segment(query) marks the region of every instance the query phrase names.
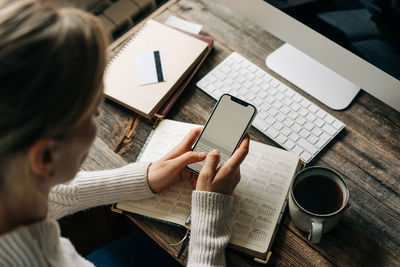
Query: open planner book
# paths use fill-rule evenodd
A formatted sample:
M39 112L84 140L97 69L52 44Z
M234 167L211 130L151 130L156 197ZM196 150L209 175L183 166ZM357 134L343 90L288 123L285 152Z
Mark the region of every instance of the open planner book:
M234 192L234 200L229 225L233 233L229 246L256 258L265 260L269 258L271 245L286 206L286 200L291 182L299 163L299 157L293 153L251 140L249 152L241 167L241 180ZM190 214L191 206L191 181L183 181L149 199L119 203L115 205L116 209L131 213L137 214L176 224L189 228L191 226L185 224ZM192 129L199 126L198 125L163 119L149 137L139 156L139 161L154 161L163 156L178 143Z

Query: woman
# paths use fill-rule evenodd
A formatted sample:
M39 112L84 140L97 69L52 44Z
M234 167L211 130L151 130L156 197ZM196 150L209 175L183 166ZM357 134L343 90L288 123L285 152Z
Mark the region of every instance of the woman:
M106 61L106 38L97 20L89 14L72 8L60 8L50 1L21 0L11 1L0 0L0 244L0 266L94 266L89 261L79 255L68 240L61 237L57 219L83 209L125 200L147 198L180 180L191 178L192 174L184 168L188 164L205 160L205 164L197 180L196 188L192 196L192 232L189 247L189 265L213 265L220 266L225 264L224 251L230 236L226 223L232 202L231 195L240 178L239 166L247 154L249 141L247 136L232 157L218 171L219 151L214 151L206 155L190 151L201 129L194 130L176 147L160 160L152 163L133 163L115 170L77 173L90 148L96 133L96 120L99 104L102 100L102 79Z

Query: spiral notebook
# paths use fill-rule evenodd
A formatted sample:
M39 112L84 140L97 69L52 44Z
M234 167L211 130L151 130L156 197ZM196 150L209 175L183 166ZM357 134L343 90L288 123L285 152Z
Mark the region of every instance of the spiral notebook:
M232 230L231 247L251 256L258 262L267 263L271 253L271 247L286 206L289 188L296 170L301 167L298 156L291 152L263 144L255 141L251 141L248 155L241 166L241 180L234 192L234 201L232 209L232 214L228 223ZM191 181L183 181L158 194L151 198L134 201L121 202L114 205L113 210L123 214L133 214L184 227L189 229L191 227L187 223L191 208ZM198 125L170 120L162 120L149 136L138 157L139 161L147 162L156 160L160 158L182 140L187 133Z
M104 80L105 92L106 97L126 107L147 118L151 119L159 109L169 98L195 68L209 51L209 44L185 33L153 20L149 20L144 25L116 54L110 61L106 69ZM139 85L137 66L135 62L138 54L160 50L162 54L162 62L164 69L166 81L153 84L143 85Z

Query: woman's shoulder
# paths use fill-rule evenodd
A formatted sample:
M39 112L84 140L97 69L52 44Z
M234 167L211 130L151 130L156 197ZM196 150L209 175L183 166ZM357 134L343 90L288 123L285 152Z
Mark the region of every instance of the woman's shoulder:
M44 266L45 264L43 253L46 247L47 248L59 240L60 232L58 224L56 221L47 220L41 222L19 227L11 231L0 236L0 265L5 264L4 266L15 263L21 263L21 266L27 266L31 265Z

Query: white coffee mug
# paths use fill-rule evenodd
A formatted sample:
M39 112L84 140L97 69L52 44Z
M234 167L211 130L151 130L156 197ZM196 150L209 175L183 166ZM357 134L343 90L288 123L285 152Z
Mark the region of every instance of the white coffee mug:
M309 167L297 173L294 179L290 190L289 203L289 213L296 226L303 231L308 233L308 240L314 243L319 243L323 234L328 232L334 228L338 223L349 200L349 193L347 185L342 177L336 172L327 168L318 166L316 167ZM320 180L327 179L334 183L338 188L334 189L342 194L342 203L335 203L338 207L336 210L327 212L317 212L309 211L313 208L306 208L305 204L302 206L299 202L302 200L298 192L296 200L295 190L303 180L303 187L307 189L307 196L309 196L308 203L315 201L320 201L318 195L320 198L323 190L318 191L318 176ZM310 182L306 184L305 178L310 178L316 181L316 186L311 186ZM321 207L328 205L331 203L322 203Z

